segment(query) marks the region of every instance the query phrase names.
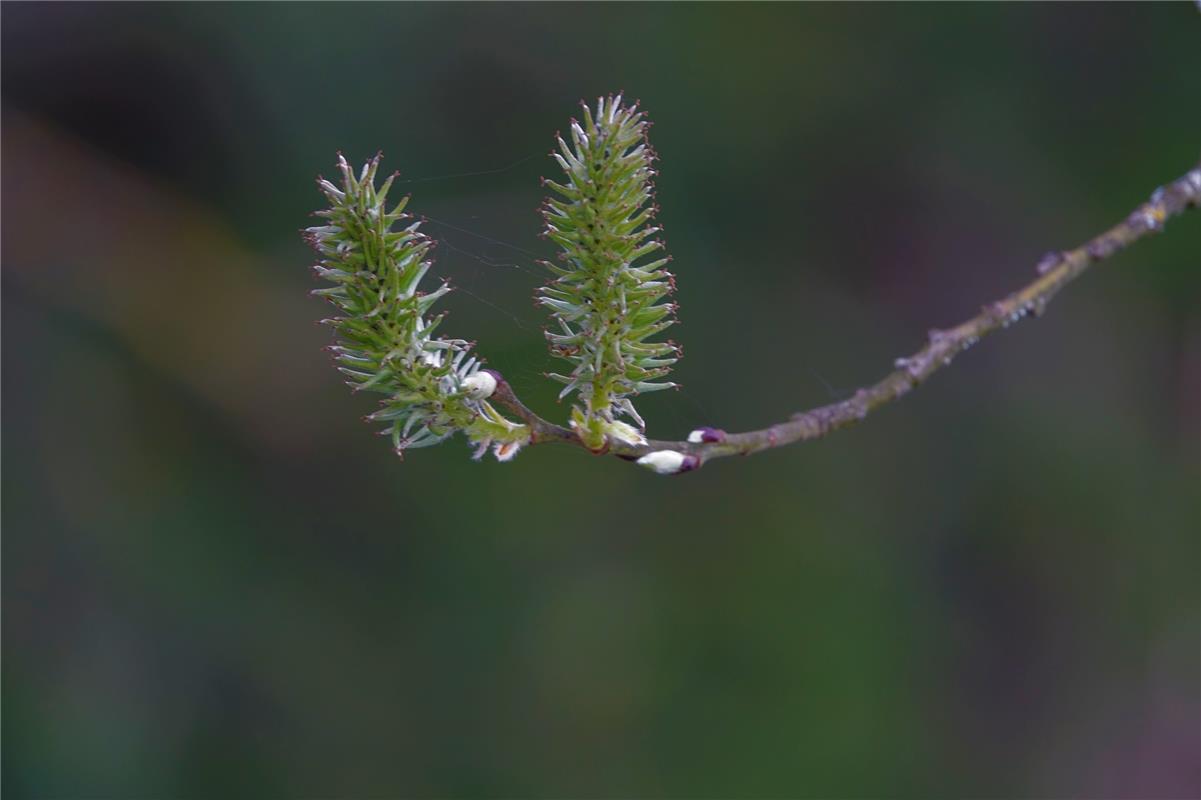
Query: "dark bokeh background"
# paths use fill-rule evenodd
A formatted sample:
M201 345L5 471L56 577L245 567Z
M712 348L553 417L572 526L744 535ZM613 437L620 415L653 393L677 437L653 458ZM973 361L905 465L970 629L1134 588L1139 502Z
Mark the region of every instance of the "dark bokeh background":
M3 5L3 787L6 797L1086 797L1177 798L1201 796L1201 218L1194 213L1086 276L1039 318L984 343L909 399L830 439L667 479L565 448L524 451L513 464L472 463L461 440L398 461L359 419L372 402L349 395L319 349L327 340L298 230L321 201L311 182L340 149L359 161L382 147L441 241L437 269L458 283L448 330L473 340L539 411L561 420L531 298L548 245L535 236L545 153L581 98L623 87L651 112L661 161L659 196L680 283L683 390L642 402L653 435L677 438L698 424L754 428L878 378L934 326L954 323L1029 279L1043 250L1081 243L1195 163L1201 148L1201 18L1194 3L1147 5L70 5Z

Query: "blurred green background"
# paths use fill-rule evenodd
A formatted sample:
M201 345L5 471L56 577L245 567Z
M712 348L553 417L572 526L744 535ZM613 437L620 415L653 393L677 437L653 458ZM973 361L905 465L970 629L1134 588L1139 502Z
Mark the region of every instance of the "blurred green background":
M538 238L539 176L555 169L545 154L581 99L622 88L650 111L660 162L659 199L679 282L682 390L640 402L653 436L678 438L700 424L747 430L845 395L918 347L930 327L951 324L1030 279L1043 251L1080 244L1196 163L1201 146L1201 15L1194 4L928 5L4 4L3 9L3 788L7 798L282 797L1201 797L1201 215L1194 213L1090 273L1035 320L985 342L911 397L836 437L668 479L566 448L533 448L510 464L472 463L461 439L399 461L359 418L373 401L349 395L319 348L328 342L299 230L322 202L311 180L341 151L360 161L381 147L440 241L436 270L456 282L447 332L473 340L540 413L562 420L531 296L550 246Z

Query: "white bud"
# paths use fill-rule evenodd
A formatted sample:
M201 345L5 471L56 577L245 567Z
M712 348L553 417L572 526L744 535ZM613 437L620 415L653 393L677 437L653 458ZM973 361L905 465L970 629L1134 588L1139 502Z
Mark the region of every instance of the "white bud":
M650 453L638 459L636 463L653 470L660 474L674 474L680 471L687 458L684 454L673 450L658 450Z
M477 400L481 400L490 397L496 389L497 382L494 376L486 371L480 371L465 379L461 383L461 390L471 398Z
M704 433L702 430L692 430L687 437L687 441L691 443L700 443L704 441L703 437Z

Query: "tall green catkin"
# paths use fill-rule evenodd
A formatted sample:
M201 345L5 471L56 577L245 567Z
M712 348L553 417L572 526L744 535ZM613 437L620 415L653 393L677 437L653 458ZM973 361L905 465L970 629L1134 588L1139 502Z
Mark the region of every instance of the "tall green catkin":
M632 402L633 396L676 386L663 380L682 352L672 341L650 341L673 324L676 305L661 301L674 290L674 276L665 268L671 257L661 255L664 244L654 237L661 229L651 224L658 209L653 203L652 165L656 157L647 140L648 122L636 104L624 105L619 95L599 98L594 112L583 104L583 122L571 120L570 143L557 137L559 152L551 153L565 173L565 183L543 180L554 193L542 206L546 237L560 245L559 264L543 262L558 277L539 290L539 302L549 309L556 327L546 333L551 352L573 364L570 374L550 374L565 385L560 397L576 393L570 423L584 444L593 451L605 450L610 437L626 442L641 442L644 424ZM634 421L638 428L615 419L622 414Z

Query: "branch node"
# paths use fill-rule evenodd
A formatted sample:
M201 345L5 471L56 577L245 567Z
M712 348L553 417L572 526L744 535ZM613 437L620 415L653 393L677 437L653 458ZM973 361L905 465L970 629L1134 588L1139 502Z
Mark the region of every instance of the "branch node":
M1047 251L1037 264L1037 274L1044 275L1063 262L1063 253L1060 251Z

